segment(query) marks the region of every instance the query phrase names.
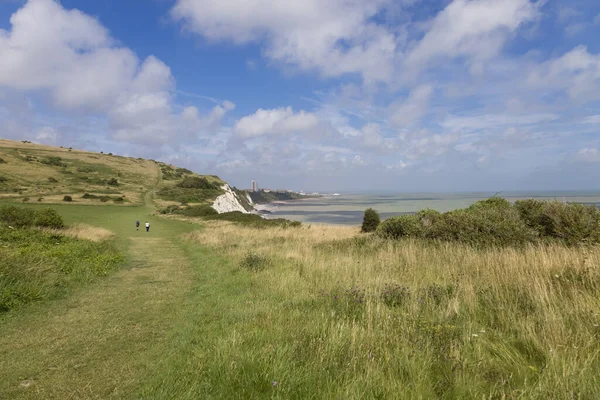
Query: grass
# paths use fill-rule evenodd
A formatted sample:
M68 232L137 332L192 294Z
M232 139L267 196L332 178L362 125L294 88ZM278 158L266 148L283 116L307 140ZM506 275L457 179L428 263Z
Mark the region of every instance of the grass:
M91 214L87 206L56 206L69 224L83 221L112 230L128 251L128 267L67 297L5 315L0 324L0 382L0 396L11 398L299 398L598 398L600 304L598 299L600 250L596 247L569 247L557 245L478 249L455 243L442 243L413 240L391 241L357 233L359 228L323 226L255 229L223 221L204 221L205 228L182 221L151 217L152 230L147 234L133 230L135 218L144 221L150 208L99 207Z
M177 340L184 342L175 367L167 362L144 394L161 393L162 388L176 389L180 378L187 383L174 397L260 398L265 397L298 398L598 398L600 359L600 306L598 299L600 248L571 248L560 245L478 249L463 245L415 241L388 241L370 237L356 239L357 228L317 227L260 231L220 222L210 224L210 228L188 235L189 240L210 247L231 259L226 265L203 272L210 275L197 301L209 301L219 316L202 309ZM222 328L216 331L199 322L216 320ZM248 271L246 265L269 265Z
M91 204L94 199L81 199L83 193L93 193L103 196L115 194L128 198L130 204L142 205L143 195L155 182L158 174L158 169L155 163L150 161L125 157L112 156L94 153L5 140L0 140L0 156L5 162L0 165L0 173L4 178L0 184L0 200L9 201L20 200L27 197L33 199L43 198L42 203L60 203L65 195L69 195L78 203ZM109 185L112 179L118 180L119 187ZM148 182L141 186L139 182Z
M388 240L359 233L359 228L326 226L274 227L260 229L229 221L203 221L199 224L153 215L150 190L144 196L146 207L94 206L81 203L51 205L71 228L62 232L61 241L77 243L82 239L90 246L112 244L126 255L123 266L104 277L73 286L60 296L26 304L0 315L0 398L155 399L374 398L511 399L600 399L600 269L599 246L568 246L559 242L478 248L460 243L416 239ZM43 255L61 247L33 236L26 238ZM135 231L135 219L151 222L151 232ZM34 236L54 237L55 231L32 230ZM3 154L2 175L15 158ZM531 226L538 223L537 213L531 208ZM48 206L28 203L27 207L37 211ZM37 163L35 169L64 168ZM170 167L174 176L189 174ZM559 229L565 218L551 220ZM15 252L15 248L0 247L0 251ZM155 188L155 180L146 184L148 189ZM8 173L11 186L16 175Z
M63 296L76 286L88 283L100 276L105 276L118 267L123 260L123 256L112 243L72 239L74 231L64 234L61 230L43 231L32 228L9 229L6 225L0 225L0 257L3 261L0 267L0 312L5 312L32 302L43 301ZM84 235L79 234L79 239Z

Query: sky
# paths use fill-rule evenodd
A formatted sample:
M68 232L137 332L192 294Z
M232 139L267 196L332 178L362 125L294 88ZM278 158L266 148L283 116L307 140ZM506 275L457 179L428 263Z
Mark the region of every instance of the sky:
M251 180L257 180L260 187L317 191L368 191L421 192L540 190L600 190L600 3L596 0L223 0L60 0L0 0L0 137L164 161L203 174L216 174L238 188L249 188Z

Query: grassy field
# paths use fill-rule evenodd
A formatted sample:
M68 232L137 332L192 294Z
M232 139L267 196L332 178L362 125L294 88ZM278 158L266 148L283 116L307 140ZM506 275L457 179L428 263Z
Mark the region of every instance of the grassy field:
M127 207L108 203L94 208L84 203L51 205L71 227L62 233L69 238L113 243L125 256L120 268L103 277L76 284L53 298L40 299L0 314L0 399L265 399L443 398L448 399L600 399L600 248L596 246L535 245L476 249L462 244L410 239L388 240L359 233L359 228L316 226L255 228L226 221L192 221L155 215L152 197L164 168L159 164L161 172L146 184L143 206ZM151 222L151 232L135 231L135 219ZM41 209L37 202L25 206Z
M225 297L215 285L206 288L214 304L219 313L197 310L200 315L179 338L183 343L176 369L167 362L146 393L181 388L176 397L199 398L212 395L223 398L462 398L518 398L589 399L600 398L600 300L600 249L553 246L478 250L463 245L412 241L389 241L368 237L356 239L359 229L323 226L288 229L254 230L224 223L210 223L205 230L186 235L188 240L228 256L231 261L214 276L213 282L238 281L241 287L235 298ZM228 328L206 335L207 326L199 321L216 319ZM189 385L178 385L184 375Z

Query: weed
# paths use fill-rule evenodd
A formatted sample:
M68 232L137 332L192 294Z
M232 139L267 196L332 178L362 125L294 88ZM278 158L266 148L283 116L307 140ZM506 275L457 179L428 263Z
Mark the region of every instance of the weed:
M272 266L272 261L268 258L255 253L249 253L243 258L239 265L241 269L242 268L254 272L259 272L268 268Z

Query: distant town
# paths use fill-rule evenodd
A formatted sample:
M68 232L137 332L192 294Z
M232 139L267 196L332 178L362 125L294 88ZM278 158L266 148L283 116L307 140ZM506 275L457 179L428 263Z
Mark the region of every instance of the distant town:
M267 193L282 193L293 194L298 196L315 197L326 196L330 195L335 196L340 196L340 194L338 193L329 194L325 194L317 192L305 192L304 190L296 191L289 189L279 189L263 188L259 188L258 182L255 180L251 180L251 187L248 191L252 193L260 193L258 192Z

